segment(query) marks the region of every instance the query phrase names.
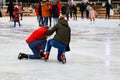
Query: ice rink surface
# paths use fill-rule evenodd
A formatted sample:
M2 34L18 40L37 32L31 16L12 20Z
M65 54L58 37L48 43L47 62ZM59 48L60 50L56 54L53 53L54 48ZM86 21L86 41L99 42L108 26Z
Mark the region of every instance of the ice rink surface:
M70 19L69 24L71 28L71 35L72 33L70 47L71 47L71 51L66 53L67 63L65 64L59 63L57 60L57 49L53 48L52 48L49 60L46 62L43 60L29 60L31 59L25 60L18 60L17 57L19 53L20 52L24 52L30 54L32 54L31 50L29 49L27 44L25 40L34 30L38 28L38 24L36 18L37 17L26 17L21 21L22 27L17 26L16 28L13 28L13 22L9 22L9 18L7 17L2 17L4 18L0 18L0 80L120 80L120 26L118 26L120 23L120 19L112 19L108 20L104 19L96 19L95 24L91 24L88 19L79 19L76 21ZM52 36L48 38L52 38L54 36Z

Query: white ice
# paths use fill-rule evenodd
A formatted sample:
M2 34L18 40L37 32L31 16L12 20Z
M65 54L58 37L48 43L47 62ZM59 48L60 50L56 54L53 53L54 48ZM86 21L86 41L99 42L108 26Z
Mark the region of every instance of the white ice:
M88 19L83 19L83 20L79 18L77 21L70 19L69 24L71 28L72 33L70 47L71 47L71 51L66 53L67 63L65 64L59 63L57 60L57 49L53 48L52 48L49 60L46 62L43 60L18 60L17 57L19 52L24 52L28 54L32 54L32 52L28 47L27 42L26 44L25 40L31 33L33 31L38 28L38 24L36 18L37 17L24 17L22 21L21 20L22 27L17 26L16 28L13 28L13 22L9 22L9 17L2 17L4 18L0 18L0 80L120 80L120 26L117 24L120 24L120 19L109 19L111 20L103 19L96 19L95 24L91 24Z

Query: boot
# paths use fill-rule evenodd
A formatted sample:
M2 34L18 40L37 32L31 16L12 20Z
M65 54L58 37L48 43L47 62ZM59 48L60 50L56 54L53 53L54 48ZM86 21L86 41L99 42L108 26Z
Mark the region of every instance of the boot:
M44 60L48 60L49 56L49 52L46 52L44 58Z
M44 52L40 52L40 56L43 57L45 56Z
M66 63L66 59L65 55L62 54L60 57L61 61L63 64Z
M23 53L19 53L18 58L18 59L22 60L20 59L24 59L22 58L28 59L28 55L27 55Z
M39 55L40 60L42 57L44 58L45 55L44 52L40 52Z

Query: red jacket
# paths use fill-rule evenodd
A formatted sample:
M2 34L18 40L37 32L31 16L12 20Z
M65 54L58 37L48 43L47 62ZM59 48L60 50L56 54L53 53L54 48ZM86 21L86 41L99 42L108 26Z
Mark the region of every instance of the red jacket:
M61 5L58 1L57 7L58 5L58 14L60 17Z
M38 10L40 9L36 8L35 11L37 17L39 14Z
M31 42L42 39L46 39L46 36L45 36L47 29L45 26L43 26L34 31L32 33L26 40L27 43Z

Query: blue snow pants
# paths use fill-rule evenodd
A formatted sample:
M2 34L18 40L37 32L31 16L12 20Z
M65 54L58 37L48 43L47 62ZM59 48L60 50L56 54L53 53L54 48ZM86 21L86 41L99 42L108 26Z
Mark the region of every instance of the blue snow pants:
M61 60L60 58L61 54L65 53L66 49L66 45L57 41L53 39L49 39L51 40L48 40L47 45L46 52L50 52L52 46L58 49L58 53L57 57L58 61L62 61Z

